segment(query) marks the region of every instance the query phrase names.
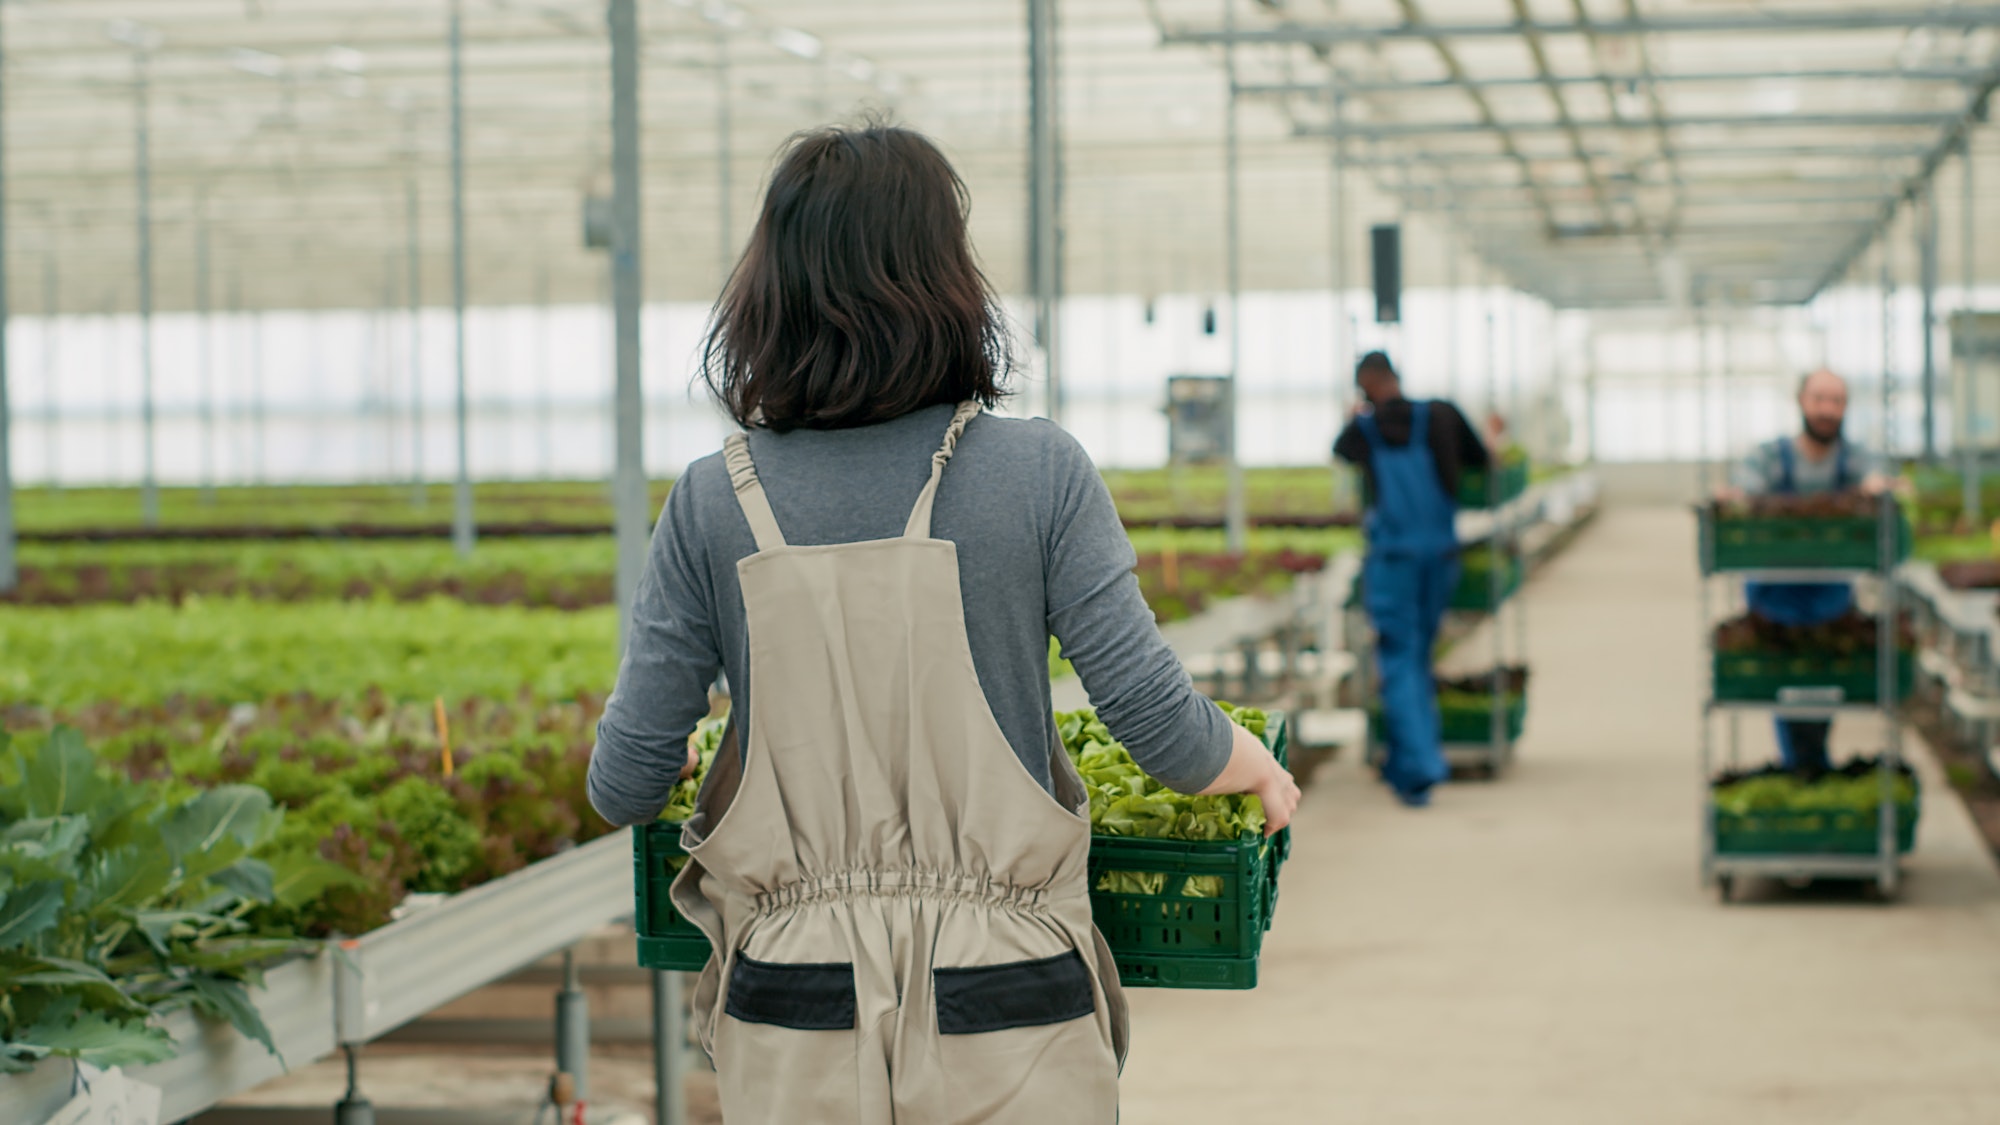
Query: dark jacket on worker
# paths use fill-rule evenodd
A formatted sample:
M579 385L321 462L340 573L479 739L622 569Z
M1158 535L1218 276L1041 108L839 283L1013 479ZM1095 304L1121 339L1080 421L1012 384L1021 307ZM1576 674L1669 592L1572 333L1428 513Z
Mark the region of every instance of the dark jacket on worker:
M1489 463L1489 451L1476 431L1453 402L1431 399L1427 437L1441 486L1447 495L1456 496L1462 472L1468 468L1485 468ZM1383 440L1393 446L1407 445L1411 437L1412 405L1408 399L1398 398L1373 407L1374 422ZM1370 502L1376 494L1368 441L1361 431L1359 418L1349 422L1334 444L1335 456L1364 470Z

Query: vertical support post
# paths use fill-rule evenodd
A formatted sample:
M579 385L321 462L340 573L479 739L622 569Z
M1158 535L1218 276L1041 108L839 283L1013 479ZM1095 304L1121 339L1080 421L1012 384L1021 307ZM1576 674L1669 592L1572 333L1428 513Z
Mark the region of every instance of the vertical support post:
M466 310L467 298L463 68L462 0L452 0L449 27L450 50L450 76L454 325L456 365L456 479L454 493L453 541L459 556L469 556L475 546L472 493L469 476L468 398Z
M1486 311L1486 376L1485 403L1489 413L1497 413L1499 409L1499 348L1497 332L1497 315L1489 299ZM1498 447L1491 452L1497 457L1502 451Z
M1242 325L1241 276L1242 254L1239 109L1237 91L1236 46L1233 39L1236 26L1235 0L1223 0L1226 28L1232 40L1224 47L1228 105L1226 119L1225 193L1226 261L1230 324L1226 524L1227 548L1233 555L1246 552L1248 526L1245 472L1241 460L1239 443L1242 364Z
M1717 401L1721 406L1724 417L1720 428L1712 425L1711 410L1707 407L1703 409L1701 424L1704 432L1715 431L1718 448L1712 454L1718 470L1729 464L1737 449L1734 439L1734 428L1728 405L1732 400L1734 368L1733 331L1734 326L1730 320L1725 320L1718 325Z
M1880 600L1878 630L1878 700L1887 729L1887 743L1879 768L1881 806L1878 817L1878 855L1881 866L1877 885L1884 897L1894 893L1898 881L1897 810L1894 798L1894 782L1901 756L1901 718L1897 696L1899 685L1897 658L1899 649L1897 599L1897 583L1894 577L1898 531L1895 494L1886 492L1878 498L1878 596Z
M398 392L396 331L400 306L399 285L401 271L398 253L391 251L384 254L382 298L372 351L379 366L378 408L380 414L381 468L383 481L394 483L398 478L394 463L399 440L397 400Z
M1937 458L1936 428L1935 424L1937 370L1935 350L1935 302L1939 268L1938 259L1939 220L1935 183L1925 188L1917 209L1921 297L1921 319L1920 326L1923 362L1922 393L1923 457L1926 465L1935 465Z
M577 1105L587 1106L590 1099L589 1068L590 1031L588 996L580 988L573 950L564 950L562 960L562 984L556 996L555 1016L557 1071L570 1076Z
M621 652L627 639L633 595L645 563L648 533L648 500L643 457L643 401L641 381L643 278L641 267L640 36L637 0L608 0L612 95L613 184L611 253L616 359L615 407L616 447L613 485L618 559L616 576ZM684 1049L683 1010L678 977L655 971L652 981L656 1125L680 1125L686 1120L681 1062Z
M1058 29L1057 0L1027 0L1029 31L1029 118L1030 230L1029 277L1033 292L1036 339L1045 359L1049 418L1060 423L1064 406L1060 321L1061 284L1060 179L1061 147L1059 127L1056 38Z
M1591 469L1597 468L1599 457L1599 376L1595 318L1593 314L1586 330L1585 343L1585 418L1586 462Z
M609 0L609 25L611 56L614 189L612 207L612 281L614 290L616 451L613 487L618 555L616 588L620 610L622 650L633 594L645 562L649 512L643 456L643 403L641 383L641 315L643 299L640 181L640 38L636 0Z
M1461 405L1464 392L1461 370L1462 362L1460 333L1462 316L1460 278L1460 249L1450 240L1448 225L1445 232L1446 253L1446 333L1447 377L1450 396L1455 405ZM1449 205L1455 213L1455 197Z
M1347 314L1348 272L1348 246L1347 139L1345 135L1345 96L1339 87L1338 73L1330 68L1329 83L1333 131L1329 169L1333 316L1332 396L1334 432L1339 433L1344 425L1344 414L1358 392L1353 381L1354 345L1351 337L1352 327ZM1354 475L1344 470L1336 458L1332 485L1335 510L1346 511L1354 507L1352 494Z
M232 478L240 485L248 481L250 431L247 423L247 398L244 393L247 358L245 343L247 319L244 313L240 267L230 269L226 292L226 323L228 330L227 362L231 377L230 406L233 433Z
M424 457L423 346L421 311L422 276L420 249L420 211L417 179L413 170L405 183L407 300L410 359L409 358L411 467L410 478L413 506L422 507L427 503Z
M1711 394L1710 328L1705 304L1697 304L1695 310L1697 334L1697 418L1706 418ZM1698 424L1697 429L1695 454L1698 464L1697 478L1700 498L1705 503L1712 495L1712 472L1714 468L1714 457L1708 445L1708 430Z
M12 591L18 583L14 489L11 455L11 428L12 420L8 374L8 355L10 339L10 310L7 284L7 199L5 169L5 98L4 75L6 60L4 37L4 8L0 8L0 592ZM53 321L49 320L45 331L52 331Z
M685 1121L685 1047L681 1016L683 1008L681 978L675 973L656 971L651 974L654 1065L656 1078L655 1121L658 1125L682 1125Z
M1520 294L1504 290L1507 315L1508 335L1507 352L1508 368L1507 391L1507 411L1510 417L1509 428L1514 434L1516 443L1526 448L1532 448L1529 443L1529 413L1525 408L1524 382L1520 324Z
M1979 361L1976 303L1977 270L1976 206L1973 138L1968 128L1962 147L1962 278L1960 323L1964 325L1964 339L1955 341L1960 355L1960 386L1957 430L1961 455L1963 479L1962 521L1968 531L1983 525L1981 468L1976 424L1978 407L1977 381Z
M719 289L726 284L733 271L736 252L736 243L733 231L733 90L731 75L730 41L728 26L720 26L716 33L717 103L717 152Z
M254 439L253 452L253 480L260 485L267 481L267 464L268 398L265 374L264 323L264 312L261 308L251 315L251 386Z
M135 180L136 190L142 386L143 472L141 502L143 523L149 528L159 525L160 502L156 472L156 411L154 377L152 204L150 146L150 85L148 52L142 47L134 48Z
M1878 455L1886 459L1890 456L1893 431L1891 413L1893 402L1893 374L1894 360L1892 323L1893 285L1892 260L1887 233L1881 240L1879 284L1882 356L1880 397L1881 409Z
M44 257L42 310L44 319L44 335L42 359L45 403L44 434L48 489L60 490L60 465L58 435L59 413L57 403L59 380L58 344L60 340L57 324L60 306L58 273L55 254L51 253ZM4 168L0 168L0 256L4 256L4 215L5 197ZM4 147L4 128L0 128L0 147ZM4 296L4 280L0 278L0 296ZM4 53L0 53L0 67L4 67ZM4 316L4 307L0 307L0 316Z
M539 267L537 278L537 378L539 386L539 448L540 471L545 480L554 476L554 408L553 395L551 282L549 267L545 259Z
M1345 133L1346 99L1334 80L1332 99L1334 128L1330 174L1332 240L1332 275L1334 303L1336 405L1344 403L1354 394L1353 371L1355 349L1347 305L1349 275L1347 238L1349 201L1346 189L1347 165L1347 139Z
M202 437L201 468L201 494L204 504L215 503L216 409L215 396L212 299L211 286L210 233L206 189L196 199L196 271L195 284L198 319Z

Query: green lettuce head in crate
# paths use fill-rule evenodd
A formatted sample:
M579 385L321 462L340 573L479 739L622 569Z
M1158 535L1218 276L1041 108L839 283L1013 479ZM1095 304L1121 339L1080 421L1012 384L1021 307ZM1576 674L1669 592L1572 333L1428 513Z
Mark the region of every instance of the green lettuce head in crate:
M1092 710L1057 714L1059 731L1089 795L1092 833L1101 836L1189 841L1232 841L1261 836L1267 822L1261 799L1247 794L1194 796L1175 792L1144 772ZM1134 894L1163 894L1166 879L1163 873L1109 871L1101 875L1095 890ZM1265 712L1220 704L1234 721L1262 738L1268 721ZM1188 897L1215 897L1221 894L1221 879L1208 876L1188 877L1181 893Z

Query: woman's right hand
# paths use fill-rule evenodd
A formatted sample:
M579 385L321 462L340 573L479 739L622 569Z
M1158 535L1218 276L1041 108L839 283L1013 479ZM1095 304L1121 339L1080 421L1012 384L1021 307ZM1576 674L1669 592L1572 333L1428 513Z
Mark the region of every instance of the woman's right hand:
M1266 817L1265 833L1270 836L1285 827L1291 819L1301 796L1300 790L1291 774L1279 764L1262 741L1242 726L1232 723L1233 739L1230 760L1222 772L1200 795L1251 793L1259 797L1263 804Z

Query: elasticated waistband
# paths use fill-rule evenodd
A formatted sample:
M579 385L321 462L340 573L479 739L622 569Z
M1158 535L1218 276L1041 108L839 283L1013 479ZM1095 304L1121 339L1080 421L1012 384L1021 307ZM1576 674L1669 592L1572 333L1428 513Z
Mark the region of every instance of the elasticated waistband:
M1046 911L1050 898L1046 888L1009 885L984 877L939 872L856 870L821 874L754 897L756 912L765 914L810 904L852 899L908 897L968 902L1028 911Z

